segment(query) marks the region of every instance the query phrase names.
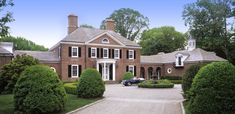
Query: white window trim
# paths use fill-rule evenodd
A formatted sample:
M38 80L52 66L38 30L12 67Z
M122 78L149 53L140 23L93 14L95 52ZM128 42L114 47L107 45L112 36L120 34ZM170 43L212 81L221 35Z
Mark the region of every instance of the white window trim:
M129 65L128 68L128 72L130 72L130 69L132 66L133 70L132 74L134 75L135 70L134 65Z
M128 50L128 58L130 59L134 59L134 50ZM131 52L132 54L132 58L130 58Z
M93 47L91 47L91 58L97 58L97 48ZM92 50L95 50L95 56L92 56Z
M183 59L183 55L178 55L176 58L176 65L175 63L176 67L180 67L184 66ZM179 65L179 58L181 58L181 65Z
M102 39L102 43L109 43L109 42L108 38L104 38ZM106 39L107 41L108 42L103 41Z
M78 52L79 54L78 50L78 47L76 46L72 46L71 49L71 56L74 57L78 57ZM73 55L73 49L76 49L77 50L77 54L75 55Z
M120 57L120 49L114 49L114 55L114 59L119 59ZM115 52L118 51L118 57L115 57L116 53Z
M109 58L109 49L107 48L103 48L103 54L103 58ZM105 52L104 50L107 50L107 57L104 56L105 55L104 51Z
M74 78L78 78L78 74L79 70L78 72L79 68L78 70L78 65L73 64L72 66L71 64L71 77ZM77 75L73 75L73 66L76 66L77 68Z
M56 72L56 69L53 67L49 67L55 72Z

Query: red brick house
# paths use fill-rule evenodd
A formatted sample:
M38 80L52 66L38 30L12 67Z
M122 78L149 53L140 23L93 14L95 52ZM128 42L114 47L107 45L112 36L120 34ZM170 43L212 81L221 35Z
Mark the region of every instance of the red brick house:
M121 81L123 74L128 71L132 72L136 77L141 77L147 79L159 79L163 76L182 76L186 69L190 67L193 64L204 63L208 63L214 61L226 61L225 59L218 57L215 53L206 51L196 47L196 43L194 39L190 39L187 46L186 50L176 51L169 53L160 53L156 55L146 56L141 56L140 50L141 48L138 44L123 37L119 34L114 31L115 25L114 21L110 19L106 20L105 26L106 30L103 30L91 28L86 28L78 27L78 21L77 16L73 15L68 15L68 35L52 47L47 52L35 51L22 51L18 50L14 52L15 55L20 54L27 54L39 59L41 63L51 66L52 69L55 70L63 81L69 81L79 79L80 76L83 70L87 68L94 68L101 73L103 81L107 81L116 82Z
M15 54L27 54L39 59L41 63L46 64L52 67L59 74L61 79L69 81L70 80L75 80L79 78L83 70L87 68L94 68L98 70L102 75L103 81L120 81L124 73L128 71L132 72L135 76L139 76L140 70L140 51L141 47L138 44L123 37L119 34L113 31L115 27L114 21L110 19L106 20L106 30L95 29L91 28L82 28L78 26L77 16L73 15L68 15L68 35L51 48L48 52L32 51L15 51Z

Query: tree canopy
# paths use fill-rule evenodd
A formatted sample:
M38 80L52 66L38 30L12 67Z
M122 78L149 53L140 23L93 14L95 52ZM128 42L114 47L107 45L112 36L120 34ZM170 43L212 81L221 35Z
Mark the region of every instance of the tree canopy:
M192 36L196 39L197 43L197 47L199 47L209 51L214 51L218 55L231 61L231 62L235 62L235 56L231 55L235 52L234 47L234 37L233 39L234 33L233 24L231 23L231 19L233 15L233 8L231 0L199 0L194 3L188 4L187 4L184 9L183 14L183 19L185 20L185 24L190 27L189 31Z
M14 46L14 49L17 50L25 50L40 51L47 51L48 49L41 45L38 45L31 41L21 37L15 37L10 36L6 37L0 38L0 42L13 42Z
M165 53L174 51L181 48L184 48L185 38L185 36L181 33L176 31L174 27L168 26L164 26L159 28L155 28L148 30L144 31L141 38L140 44L142 47L142 51L141 49L142 54L147 55L157 54L157 53L161 52L165 52Z
M14 19L12 17L12 13L6 10L4 10L4 8L7 9L5 8L12 7L14 5L12 0L0 0L0 15L1 13L0 18L0 38L5 36L9 34L8 32L9 28L9 26L5 25L8 23L14 21Z
M107 18L113 19L115 21L116 25L115 31L119 33L124 37L128 39L133 41L138 39L140 37L140 33L145 29L148 28L149 23L149 19L143 15L139 12L135 10L128 8L122 8L118 10L116 10ZM105 28L105 20L103 20L100 28L103 29Z
M87 24L83 24L81 25L80 26L80 27L87 28L95 28L92 26Z

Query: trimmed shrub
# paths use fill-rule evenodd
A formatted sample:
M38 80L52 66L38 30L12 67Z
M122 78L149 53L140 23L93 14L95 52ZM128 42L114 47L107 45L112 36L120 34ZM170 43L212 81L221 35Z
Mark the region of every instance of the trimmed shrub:
M20 76L20 75L27 67L38 64L39 62L39 61L31 56L25 55L20 55L22 56L17 55L9 64L4 65L0 74L0 93L12 93L12 92L17 81Z
M234 67L231 63L225 62L214 62L212 63L207 65L201 68L193 80L192 86L189 91L188 97L189 99L189 103L187 107L189 113L194 114L235 114L235 90L234 92L235 84L235 65Z
M78 92L76 93L78 93L78 97L87 98L91 98L102 97L105 90L105 86L100 74L96 69L92 69L91 68L87 69L83 72L82 72L80 80L78 82L78 89L77 87Z
M182 80L182 76L165 76L161 77L161 79L176 80Z
M196 64L191 66L186 70L186 71L182 78L182 88L185 95L187 94L187 92L191 87L193 79L197 73L203 65L201 64Z
M64 86L66 93L70 94L77 95L77 87L78 83L65 83Z
M134 78L134 77L133 73L129 72L125 72L127 73L124 73L123 80L129 80L133 78Z
M145 88L173 88L174 86L175 85L168 80L164 79L165 80L147 80L143 82L138 84L138 87Z
M47 66L40 65L36 65L28 68L24 71L22 73L15 86L14 93L14 101L15 113L37 114L44 113L51 113L58 112L64 109L65 102L66 98L66 93L62 83L59 79L57 74Z
M182 84L182 80L168 80L172 83L177 84Z

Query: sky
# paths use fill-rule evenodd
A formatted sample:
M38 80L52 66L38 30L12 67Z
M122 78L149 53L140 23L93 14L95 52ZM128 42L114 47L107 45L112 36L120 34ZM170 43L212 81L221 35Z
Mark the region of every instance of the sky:
M197 0L14 0L14 6L9 9L13 13L13 17L15 21L8 24L10 27L10 34L13 36L23 37L36 43L37 44L43 45L48 48L52 47L55 44L62 39L67 35L67 31L68 23L67 17L70 13L78 16L78 21L79 25L84 24L91 25L98 29L102 21L107 17L115 10L122 8L130 8L139 11L143 15L149 18L150 22L149 28L152 28L164 26L173 26L178 31L183 33L187 31L189 27L186 27L182 18L182 13L185 5L189 3L195 2Z

